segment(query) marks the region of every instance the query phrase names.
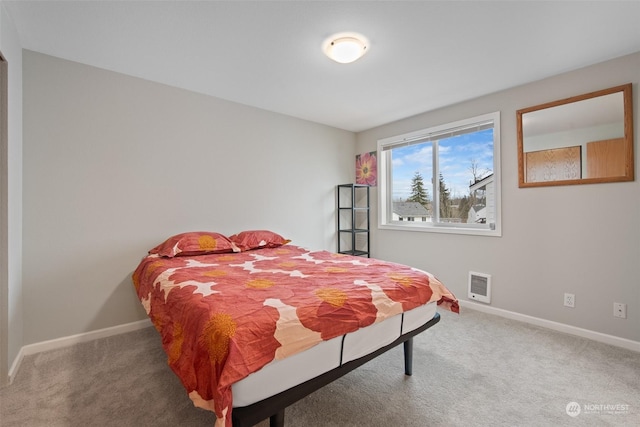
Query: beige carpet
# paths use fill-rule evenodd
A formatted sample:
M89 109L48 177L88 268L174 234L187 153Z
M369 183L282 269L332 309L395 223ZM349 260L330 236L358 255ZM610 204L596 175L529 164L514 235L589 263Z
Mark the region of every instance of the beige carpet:
M402 346L396 348L288 408L285 417L287 427L310 426L417 426L640 426L640 353L634 352L471 310L464 310L460 316L444 311L440 323L415 338L413 377L403 376ZM0 426L54 426L213 426L214 414L194 407L177 379L167 366L157 333L152 327L142 330L26 357L13 384L0 390ZM269 422L263 421L258 426L267 427ZM573 416L566 414L568 404Z

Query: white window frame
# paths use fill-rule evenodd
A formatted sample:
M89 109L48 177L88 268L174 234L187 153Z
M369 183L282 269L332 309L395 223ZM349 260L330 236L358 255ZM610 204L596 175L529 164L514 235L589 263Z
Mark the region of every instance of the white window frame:
M378 171L378 229L430 232L491 236L501 237L501 183L500 160L500 111L458 121L378 140L377 145ZM390 149L413 142L419 142L428 138L432 135L440 135L457 129L470 127L477 123L487 122L493 120L493 176L495 211L495 221L494 225L486 224L457 224L433 222L403 221L393 221L392 206L392 180L390 176L392 170ZM433 179L436 184L430 187L433 199L437 200L435 189L438 185L437 179ZM437 163L434 159L434 177L438 176Z

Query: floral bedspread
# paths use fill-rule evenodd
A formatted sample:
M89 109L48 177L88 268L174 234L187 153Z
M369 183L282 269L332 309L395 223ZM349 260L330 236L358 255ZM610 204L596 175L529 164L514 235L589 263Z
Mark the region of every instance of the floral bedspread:
M232 395L230 386L277 358L281 359L309 348L321 342L351 332L432 301L451 311L458 312L458 303L454 295L431 274L399 264L323 251L312 252L290 244L276 248L254 250L245 252L166 258L151 254L143 259L133 274L133 280L138 296L159 333L171 368L177 375L196 406L214 411L217 417L216 426L231 426Z

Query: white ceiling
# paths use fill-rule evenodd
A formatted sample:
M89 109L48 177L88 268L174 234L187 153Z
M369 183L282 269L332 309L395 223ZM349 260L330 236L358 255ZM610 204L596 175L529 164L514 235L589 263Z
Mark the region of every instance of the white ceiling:
M392 121L617 57L640 51L640 1L410 1L96 1L2 1L15 23L23 48L317 122L356 132L369 129ZM367 55L354 64L338 64L323 56L321 43L334 32L357 31L371 40Z

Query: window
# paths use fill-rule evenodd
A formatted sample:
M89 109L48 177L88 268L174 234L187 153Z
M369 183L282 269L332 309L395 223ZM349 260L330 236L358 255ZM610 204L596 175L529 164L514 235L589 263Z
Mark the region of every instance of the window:
M497 112L384 139L378 141L379 195L379 228L398 229L497 236L501 235L500 215L499 130L499 112Z

